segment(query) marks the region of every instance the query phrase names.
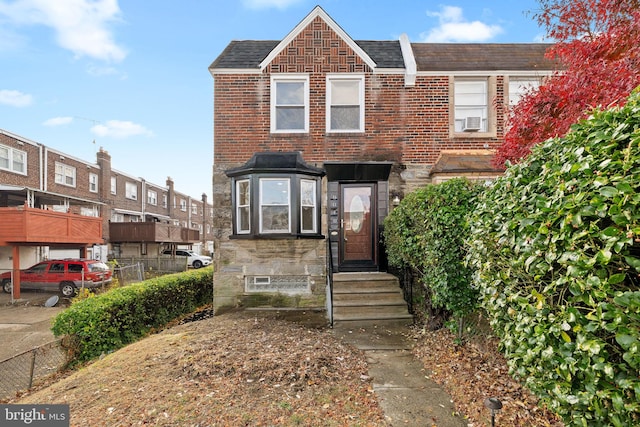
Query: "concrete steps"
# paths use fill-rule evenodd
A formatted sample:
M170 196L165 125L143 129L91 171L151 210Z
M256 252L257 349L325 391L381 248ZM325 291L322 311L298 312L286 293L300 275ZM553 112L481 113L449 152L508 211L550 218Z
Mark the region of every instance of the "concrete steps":
M374 273L337 273L333 275L333 316L334 326L357 327L365 327L374 325L387 326L405 326L413 323L413 317L409 312L400 287L398 277L385 273L372 272Z

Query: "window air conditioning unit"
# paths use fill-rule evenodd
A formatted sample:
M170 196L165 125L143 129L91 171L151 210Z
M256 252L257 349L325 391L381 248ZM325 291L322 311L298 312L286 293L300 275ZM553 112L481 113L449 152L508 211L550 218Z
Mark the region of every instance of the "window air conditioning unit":
M482 118L478 116L472 116L464 118L463 123L463 131L479 131L481 128Z

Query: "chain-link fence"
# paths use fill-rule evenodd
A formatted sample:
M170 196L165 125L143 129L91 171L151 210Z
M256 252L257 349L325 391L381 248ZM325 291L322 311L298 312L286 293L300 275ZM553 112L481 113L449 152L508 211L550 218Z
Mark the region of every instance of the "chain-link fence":
M124 286L144 281L145 280L144 269L144 265L138 262L134 264L128 265L120 265L114 268L114 273L116 276L120 285L120 286Z
M22 353L0 362L0 400L9 398L15 395L18 391L30 389L34 383L34 381L55 373L65 366L68 361L67 354L61 345L61 340L56 340L28 351Z

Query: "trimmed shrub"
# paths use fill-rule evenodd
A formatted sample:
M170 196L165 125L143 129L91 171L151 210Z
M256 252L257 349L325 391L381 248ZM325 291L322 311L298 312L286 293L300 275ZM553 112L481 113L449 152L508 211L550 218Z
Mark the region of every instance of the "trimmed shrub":
M105 353L109 353L141 338L154 329L160 328L172 321L212 302L212 286L213 268L209 267L192 271L163 276L125 287L113 289L105 293L78 301L68 309L60 313L54 319L52 329L55 336L65 336L66 343L76 362L88 361Z
M456 178L440 184L427 186L407 195L401 203L386 218L384 224L384 237L389 264L398 268L408 267L413 270L426 291L428 299L424 304L430 304L433 308L445 310L459 320L476 308L477 291L471 287L471 273L464 263L466 253L465 242L469 235L466 217L475 204L473 200L483 187L464 178ZM430 311L431 307L424 306L423 310Z
M547 141L535 147L527 160L511 167L481 196L471 223L472 240L469 257L470 265L476 269L475 282L481 291L481 302L488 313L494 331L499 337L512 374L519 378L570 426L623 426L640 425L640 279L640 94L635 92L624 107L594 112L590 118L575 125L566 137Z

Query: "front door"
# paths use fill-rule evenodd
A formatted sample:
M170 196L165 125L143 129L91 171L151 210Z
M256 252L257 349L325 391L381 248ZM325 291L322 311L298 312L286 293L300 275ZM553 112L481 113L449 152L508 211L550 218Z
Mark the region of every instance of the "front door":
M340 236L339 240L340 260L340 271L374 271L378 269L377 254L377 244L378 238L377 234L376 197L377 191L375 182L364 184L340 184Z

